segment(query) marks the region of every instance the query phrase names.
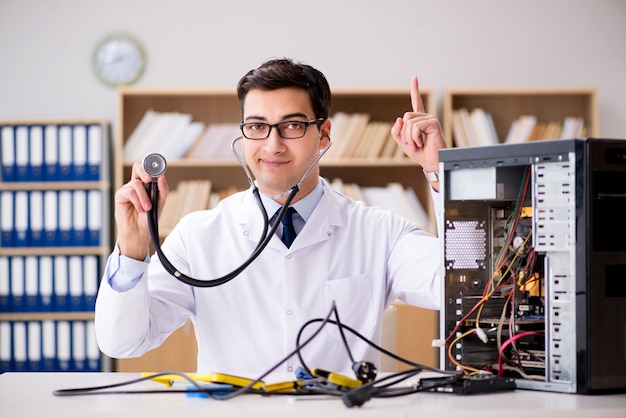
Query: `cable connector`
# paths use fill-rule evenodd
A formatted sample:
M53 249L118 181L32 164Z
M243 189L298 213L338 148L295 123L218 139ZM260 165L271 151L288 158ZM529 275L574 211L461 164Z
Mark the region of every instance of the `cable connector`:
M441 339L434 339L433 341L432 339L431 346L433 347L437 347L442 348L440 347L445 347L445 340Z
M479 338L482 342L486 344L488 342L488 338L484 330L481 328L477 326L476 329L476 333Z
M367 388L361 388L352 390L343 394L342 399L345 405L349 408L356 406L360 407L361 406L372 398L374 388L370 386L365 387Z
M377 375L377 369L375 365L370 362L362 361L353 363L352 368L358 380L364 383L368 383L374 381Z

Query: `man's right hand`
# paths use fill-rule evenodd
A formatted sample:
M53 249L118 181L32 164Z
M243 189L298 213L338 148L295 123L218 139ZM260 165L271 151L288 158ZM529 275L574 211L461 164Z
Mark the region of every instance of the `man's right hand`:
M150 237L147 213L152 207L151 199L146 190L146 185L152 181L152 177L146 173L140 163L134 163L130 181L122 186L115 194L115 216L118 232L117 242L121 254L137 260L144 260L149 251ZM165 177L161 174L157 181L159 191L158 214L162 212L169 190Z

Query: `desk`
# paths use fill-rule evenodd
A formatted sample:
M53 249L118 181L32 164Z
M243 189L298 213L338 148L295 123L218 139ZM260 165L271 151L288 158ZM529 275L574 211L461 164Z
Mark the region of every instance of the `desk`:
M58 397L53 395L53 390L81 387L97 386L130 380L140 376L136 373L6 373L0 375L0 414L1 418L43 417L47 418L100 417L118 418L143 416L152 418L195 417L247 417L262 418L266 417L315 418L345 417L388 418L401 417L406 418L443 417L456 416L464 418L514 418L565 417L626 418L626 394L612 395L578 395L524 390L480 395L461 396L449 394L425 392L397 398L372 399L360 408L346 408L339 398L297 398L283 396L263 397L256 395L246 395L227 401L220 401L206 398L188 397L180 393L117 395L103 395L99 394L71 397ZM145 381L125 388L131 390L165 388L160 384L150 381Z

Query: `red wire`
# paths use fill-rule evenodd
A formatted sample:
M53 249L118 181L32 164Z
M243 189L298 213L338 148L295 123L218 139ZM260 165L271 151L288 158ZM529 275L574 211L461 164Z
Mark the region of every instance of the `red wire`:
M503 363L502 359L504 350L507 346L518 339L526 336L539 335L545 335L541 332L536 332L531 331L527 332L523 332L516 335L510 338L503 343L500 349L498 360L498 376L503 377Z

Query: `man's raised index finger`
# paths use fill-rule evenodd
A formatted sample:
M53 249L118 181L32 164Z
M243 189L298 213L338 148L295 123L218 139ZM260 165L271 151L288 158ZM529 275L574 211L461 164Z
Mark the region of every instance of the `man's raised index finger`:
M411 101L412 107L414 112L424 113L425 111L424 107L419 90L418 80L417 76L413 76L411 80Z

